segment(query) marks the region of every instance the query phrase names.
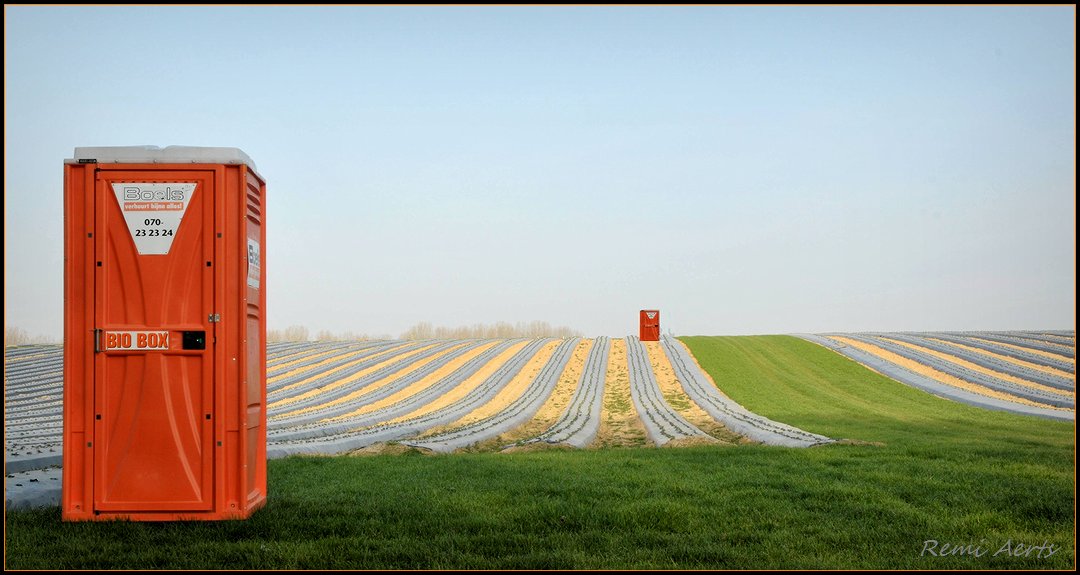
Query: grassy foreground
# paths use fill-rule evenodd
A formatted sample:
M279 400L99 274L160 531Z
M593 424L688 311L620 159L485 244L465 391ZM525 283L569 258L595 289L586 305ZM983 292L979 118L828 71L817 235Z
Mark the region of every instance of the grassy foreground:
M935 398L874 374L832 352L793 337L756 338L684 338L696 356L729 395L762 414L831 436L876 442L882 445L836 445L802 450L753 446L534 452L530 453L303 458L270 461L270 504L245 522L61 524L57 508L6 514L6 568L242 568L249 569L382 568L421 569L456 568L771 568L1066 569L1074 566L1074 425L974 409ZM935 556L924 551L929 541L965 547L962 555Z

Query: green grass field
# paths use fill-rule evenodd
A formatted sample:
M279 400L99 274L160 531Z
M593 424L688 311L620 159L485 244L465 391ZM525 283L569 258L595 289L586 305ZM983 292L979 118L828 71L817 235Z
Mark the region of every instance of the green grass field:
M57 509L7 513L5 567L14 569L153 568L331 569L546 568L692 568L1067 569L1074 566L1074 425L987 411L942 400L881 377L828 350L796 338L776 337L691 337L683 339L725 392L756 412L821 434L866 442L801 449L752 446L460 454L432 457L415 454L364 457L298 458L270 461L269 504L249 520L213 523L61 523ZM923 551L931 540L972 551L982 553L936 556Z

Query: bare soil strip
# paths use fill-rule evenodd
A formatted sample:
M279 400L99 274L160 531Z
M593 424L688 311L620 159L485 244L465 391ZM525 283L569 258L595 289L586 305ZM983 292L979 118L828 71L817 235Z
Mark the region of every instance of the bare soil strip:
M959 347L971 352L980 354L1017 365L1042 372L1047 374L1066 378L1070 379L1074 379L1074 374L1051 367L1033 363L1016 358L991 352L983 349L964 345L956 342L942 340L930 338L933 341L944 344Z
M1043 385L1009 374L990 369L951 355L903 341L890 339L889 341L919 352L924 353L986 375L1030 388L1070 398L1073 394L1067 391Z
M550 396L556 386L580 340L576 337L559 340L547 360L520 394L498 411L465 425L450 427L446 432L421 439L409 439L405 444L442 453L478 450L478 445L508 432L530 421ZM509 384L509 379L505 384L496 386L493 394L488 394L488 399L459 410L436 425L451 423L486 403L493 401L496 395ZM542 345L535 345L524 349L528 356L515 362L515 368L507 367L511 379L525 368L526 363L541 351Z
M282 369L303 361L308 359L312 359L341 351L340 347L326 350L313 352L311 349L302 350L291 353L272 360L268 360L267 365L268 371Z
M1058 408L994 390L978 385L970 383L878 347L845 337L829 335L829 338L883 359L941 383L962 389L977 394L1031 406L1062 411L1073 411L1065 408Z
M529 360L521 371L490 401L478 407L461 418L449 424L433 427L418 437L423 438L442 433L456 428L465 426L490 416L496 414L522 395L540 372L544 365L550 358L561 340L555 340L544 344L536 354Z
M280 414L279 417L291 417L314 411L321 410L351 401L357 397L370 393L401 378L458 349L466 343L451 347L433 355L410 363L387 377L352 393L329 401L324 401L319 404ZM317 396L341 387L374 372L384 368L388 365L413 356L429 348L425 347L406 354L391 357L351 375L316 389L282 401L272 403L269 407L275 407Z
M552 394L533 418L527 423L482 444L478 444L477 448L485 448L498 449L506 445L538 435L552 426L568 407L581 375L587 357L594 343L594 340L582 340L575 349L566 368L560 377L557 385Z
M622 446L644 447L652 445L631 399L626 346L625 339L614 339L612 343L603 399L600 428L596 438L591 446L600 448Z
M1075 364L1074 359L1061 356L1061 355L1041 350L998 341L988 340L975 337L974 339L994 345L998 345L1042 356L1051 359Z
M319 368L331 363L337 362L367 350L355 350L333 356L317 363L301 367L268 379L268 386L272 381L275 381L316 370L307 377L274 390L273 394L279 394L304 384L312 380L345 368L359 361L366 361L377 358L394 356L399 358L418 353L434 344L415 349L399 356L393 355L405 346L397 346L368 355L363 355L354 362L350 362L325 370Z
M690 398L682 388L668 359L661 346L660 342L642 342L646 348L651 366L662 395L669 405L681 416L695 426L719 441L730 444L740 443L743 438L730 430L707 413ZM688 439L675 440L677 445L687 444Z
M385 423L393 423L410 419L417 419L429 414L440 410L456 402L481 385L484 381L495 373L502 365L508 361L519 351L527 345L528 341L522 341L510 347L490 361L479 370L460 384L430 403L418 410L389 421Z
M346 419L374 411L394 404L404 399L412 396L427 388L458 369L468 362L488 349L494 346L499 342L490 342L473 349L420 380L394 394L380 400L363 406L354 411L332 418L334 420L341 420ZM376 387L366 391L374 391Z
M275 371L297 365L310 360L319 358L323 358L321 361L307 365L302 365L296 368L283 372L279 372L269 376L267 380L268 385L284 378L299 374L308 371L326 363L345 357L354 352L352 350L343 353L341 349L333 349L333 350L311 354L288 361L275 366Z

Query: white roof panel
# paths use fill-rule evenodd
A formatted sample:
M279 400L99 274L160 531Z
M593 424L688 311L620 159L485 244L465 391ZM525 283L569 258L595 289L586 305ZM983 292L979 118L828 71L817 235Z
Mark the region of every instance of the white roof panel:
M146 145L140 146L76 147L74 151L74 157L65 161L65 163L89 163L93 161L100 163L194 163L217 164L244 164L257 171L255 164L248 155L238 148L224 147L170 146L162 147Z

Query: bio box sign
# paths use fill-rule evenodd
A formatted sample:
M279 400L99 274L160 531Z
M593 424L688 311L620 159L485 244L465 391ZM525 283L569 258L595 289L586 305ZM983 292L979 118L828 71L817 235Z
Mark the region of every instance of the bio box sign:
M169 350L169 331L111 331L103 333L104 351L136 351Z

